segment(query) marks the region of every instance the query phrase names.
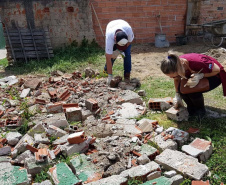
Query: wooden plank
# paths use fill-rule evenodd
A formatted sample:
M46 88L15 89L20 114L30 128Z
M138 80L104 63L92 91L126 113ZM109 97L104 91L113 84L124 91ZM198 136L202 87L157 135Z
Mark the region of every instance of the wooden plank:
M29 43L33 43L33 41L31 40L24 40L23 42L24 44ZM18 40L12 40L14 41L11 40L12 45L13 44L20 43L20 41ZM35 41L37 45L37 43L43 43L44 44L43 40L37 40ZM51 44L51 43L50 39L47 39L47 43L50 44ZM9 43L7 39L6 42L7 43Z
M46 39L50 39L50 37L49 36L43 37L45 36L34 36L34 39L37 40L44 40L46 37ZM32 40L33 39L32 36L21 36L23 40ZM10 39L13 40L19 40L20 38L16 36L11 36Z
M27 54L27 58L37 58L36 55L37 54ZM24 58L23 54L18 54L15 56L18 60L20 58ZM48 58L48 55L46 54L40 54L39 57L42 58ZM51 59L53 57L55 56L52 54L50 54Z
M34 32L33 36L34 35L35 36L43 36L43 33L41 32ZM32 36L33 35L31 33L21 33L22 36ZM17 33L9 33L9 36L19 36L19 34ZM7 36L6 32L5 34L4 32L4 36Z

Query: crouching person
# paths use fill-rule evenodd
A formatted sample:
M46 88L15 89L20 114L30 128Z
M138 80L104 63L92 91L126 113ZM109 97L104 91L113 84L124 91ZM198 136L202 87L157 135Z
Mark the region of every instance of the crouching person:
M206 112L204 104L204 100L203 93L210 91L222 84L223 88L223 93L226 97L226 73L222 65L215 59L209 56L201 54L194 53L186 54L179 56L169 51L168 57L164 59L161 63L161 68L162 72L171 78L173 78L176 92L176 95L174 99L175 108L178 108L179 106L183 106L182 99L183 99L187 106L187 109L189 113L189 116L199 116L201 119L205 114ZM209 86L208 89L202 92L196 87L199 83L202 78L207 78L207 82ZM187 86L194 92L190 93L182 93L182 88ZM181 86L182 79L188 79L185 85Z

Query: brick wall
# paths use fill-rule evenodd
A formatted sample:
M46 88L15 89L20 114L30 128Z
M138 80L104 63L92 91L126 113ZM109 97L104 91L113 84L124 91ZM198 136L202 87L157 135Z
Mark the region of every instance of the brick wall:
M95 10L104 33L105 33L107 23L112 20L117 19L123 19L127 21L132 27L135 35L135 43L153 43L155 38L155 33L160 33L160 29L156 16L160 14L163 31L166 35L168 40L171 42L175 42L175 34L179 34L184 33L184 28L186 17L187 0L92 0L93 6ZM96 38L98 42L102 45L104 44L104 40L96 17L93 12L93 18L94 30L96 34Z
M202 24L208 22L215 21L219 20L226 19L226 0L201 0L201 5L199 19L199 24Z
M70 44L75 40L80 43L84 36L90 41L95 38L95 34L93 29L91 9L88 4L88 0L72 0L62 1L44 0L46 1L38 0L33 0L27 1L27 4L24 4L25 0L12 0L10 1L0 2L0 15L2 20L9 28L12 27L12 22L14 22L20 27L27 27L27 20L29 20L31 26L40 27L45 27L49 28L52 46L55 48Z

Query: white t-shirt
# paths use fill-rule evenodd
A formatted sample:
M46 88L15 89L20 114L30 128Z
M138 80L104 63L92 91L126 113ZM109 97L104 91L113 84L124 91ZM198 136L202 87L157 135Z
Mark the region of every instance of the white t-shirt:
M119 19L118 20L114 20L108 23L107 27L106 28L106 33L105 48L105 52L108 54L113 54L113 47L116 43L114 39L115 34L116 30L120 29L121 30L125 32L128 37L128 42L132 42L134 38L134 35L131 27L126 21Z

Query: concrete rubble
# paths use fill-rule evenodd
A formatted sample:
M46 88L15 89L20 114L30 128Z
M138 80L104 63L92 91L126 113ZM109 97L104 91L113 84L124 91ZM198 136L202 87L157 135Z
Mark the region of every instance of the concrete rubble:
M64 184L79 185L83 184L92 185L127 185L130 179L141 179L143 184L158 183L163 184L178 185L183 182L183 179L188 177L195 180L201 180L208 171L207 166L197 161L205 161L211 156L213 148L210 142L197 138L188 145L183 145L190 140L188 132L172 127L167 129L161 126L161 121L143 118L148 111L146 105L148 103L148 108L157 111L165 111L169 118L178 121L187 120L188 116L185 108L177 110L173 108L172 98L150 98L148 102L143 101L142 97L146 97L144 89L137 92L131 91L141 86L139 80L132 78L130 83L125 83L119 75L109 88L105 79L94 79L98 72L90 68L84 70L85 77L78 71L71 74L65 74L60 71L53 71L50 77L40 76L30 76L18 79L15 75L0 79L0 129L0 182L4 184L30 184L42 170L48 170L49 179L34 185ZM15 92L16 100L7 92ZM177 151L180 146L184 153Z
M187 155L181 152L168 149L165 149L160 155L156 156L156 157L155 161L160 164L167 170L175 170L184 175L188 177L193 179L198 180L202 179L202 177L208 173L208 167L205 165L198 162L198 159L195 158Z

